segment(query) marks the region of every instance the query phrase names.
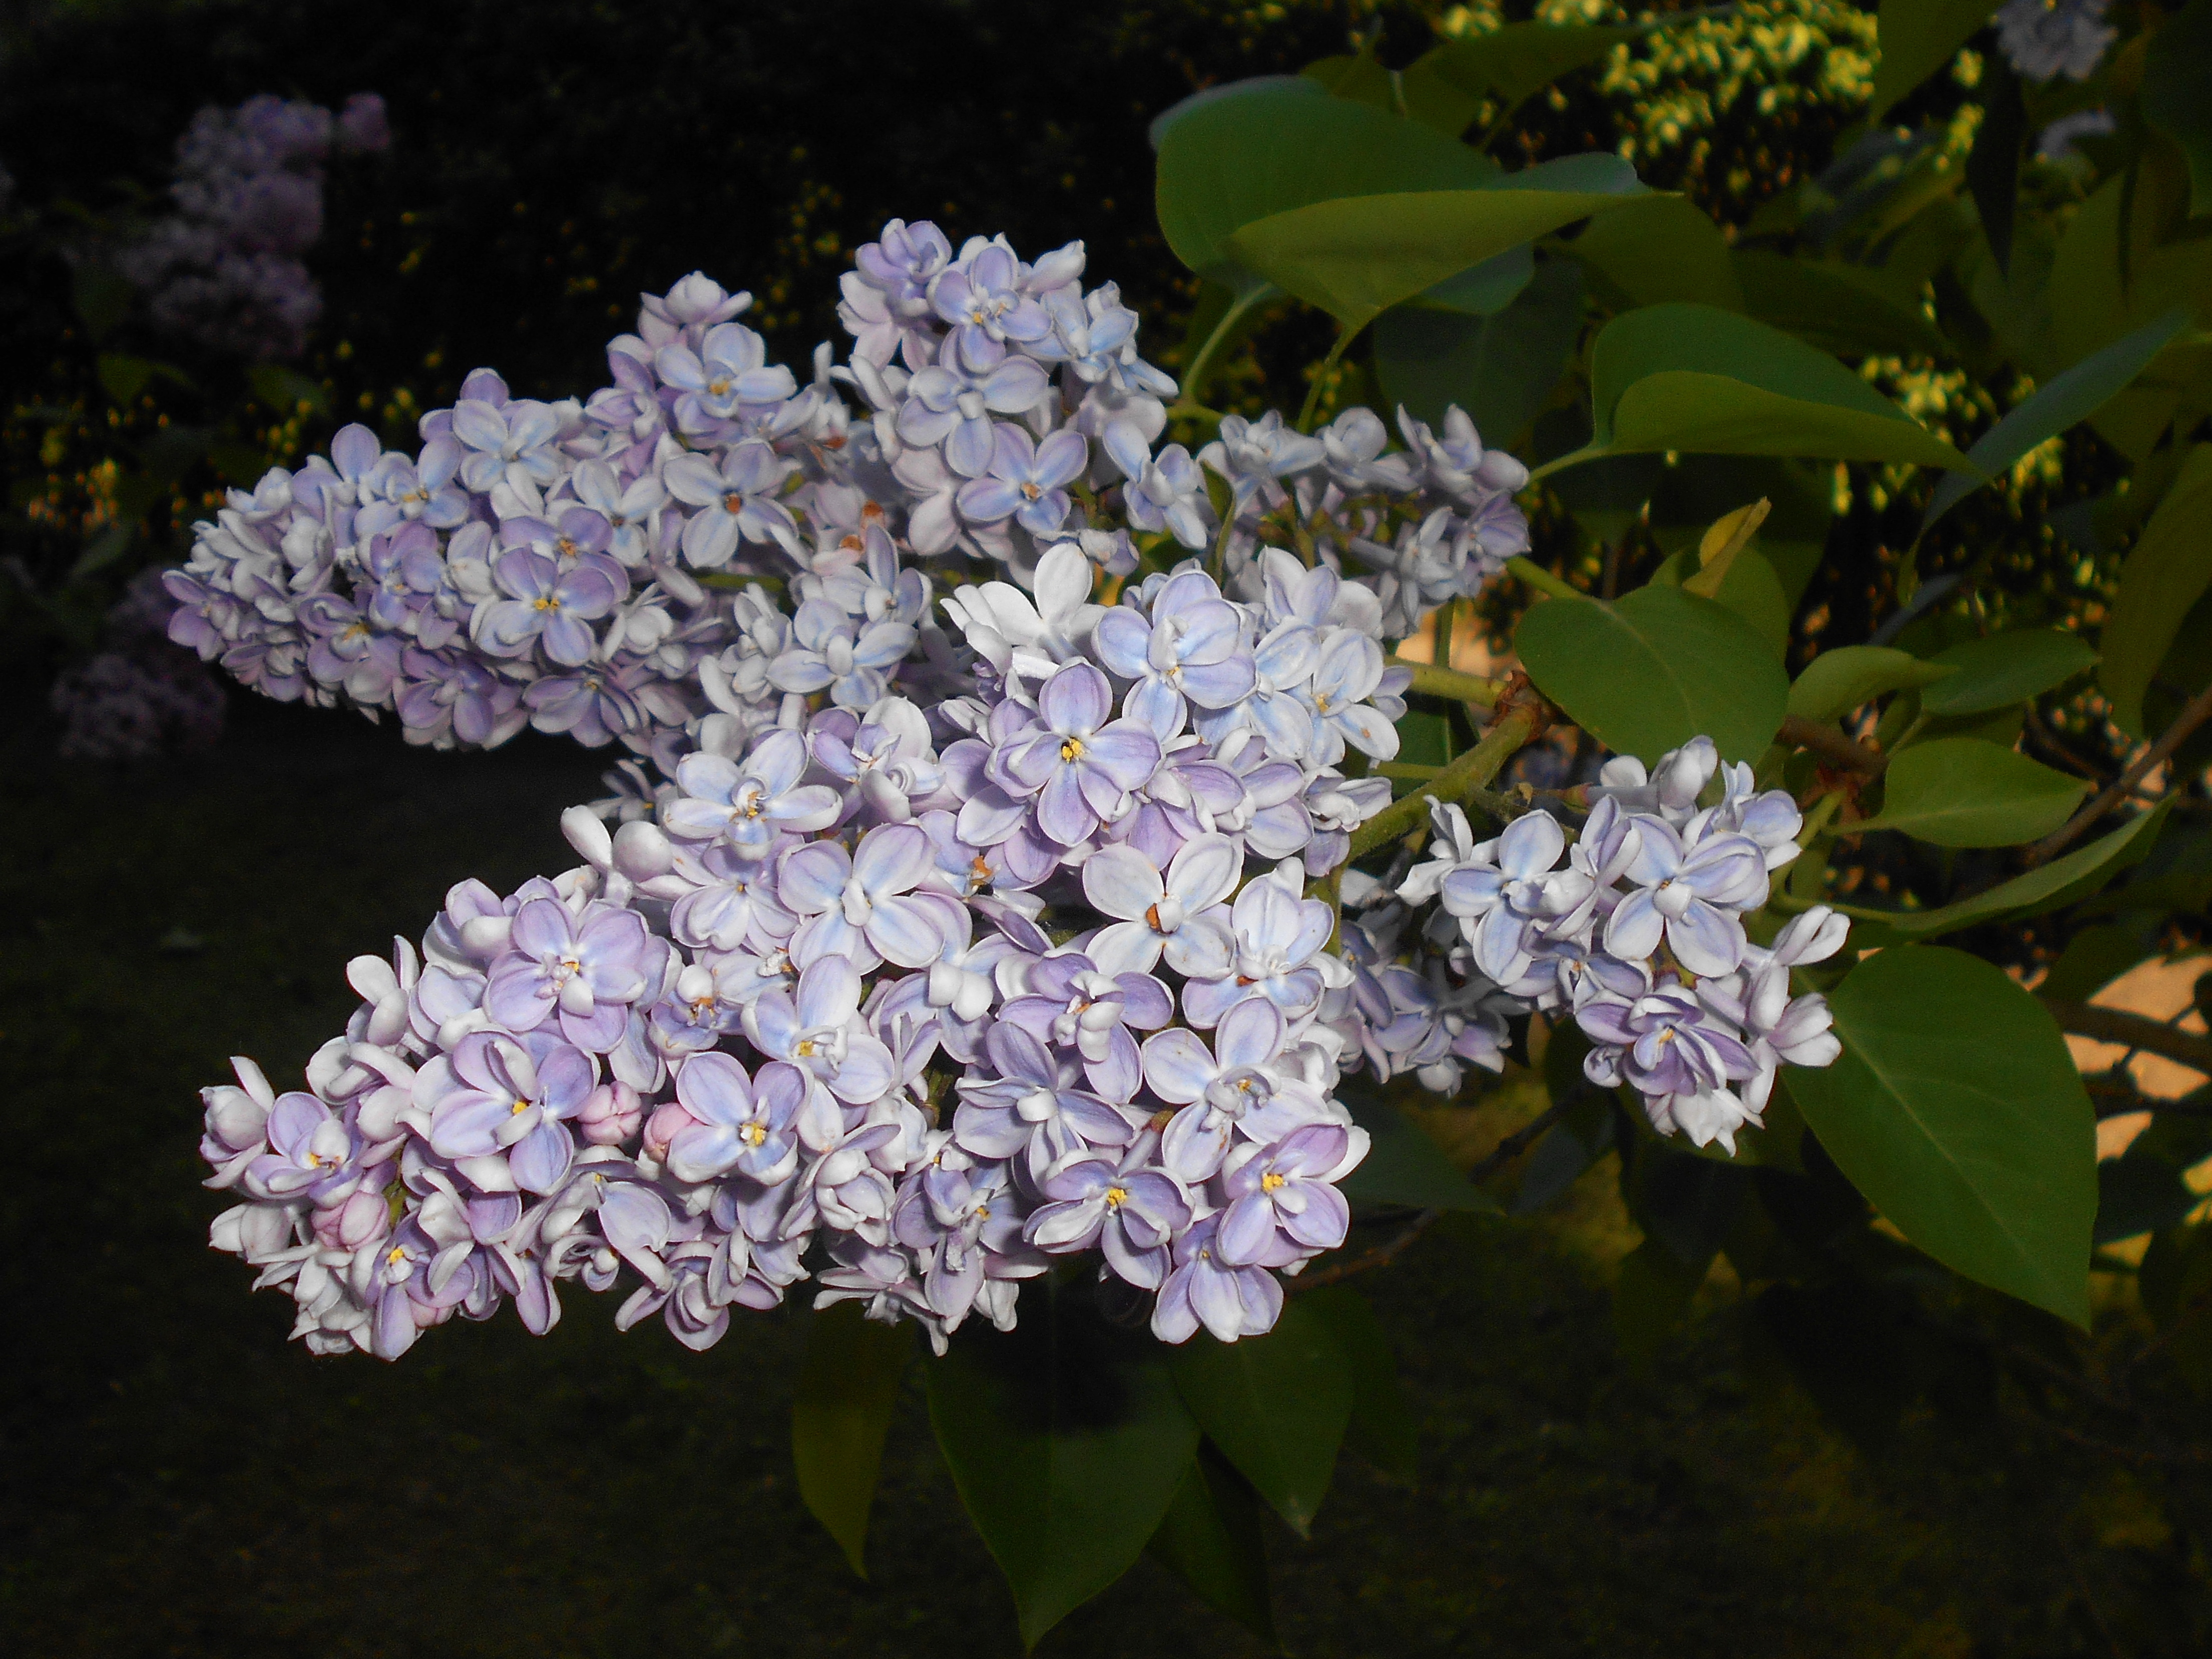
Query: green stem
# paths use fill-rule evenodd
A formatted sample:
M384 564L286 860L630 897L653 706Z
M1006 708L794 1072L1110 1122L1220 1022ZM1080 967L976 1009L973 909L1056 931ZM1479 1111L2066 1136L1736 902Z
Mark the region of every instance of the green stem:
M1325 388L1331 383L1333 371L1354 337L1355 330L1341 328L1328 355L1317 368L1297 424L1297 429L1303 434L1310 434Z
M1431 799L1441 804L1456 804L1474 789L1487 785L1537 730L1538 715L1528 708L1516 707L1494 722L1474 747L1438 772L1424 790L1394 803L1353 833L1347 862L1416 830L1427 819Z
M1204 385L1217 368L1217 359L1225 352L1237 325L1249 311L1271 299L1279 297L1282 291L1271 284L1262 284L1249 295L1232 302L1187 368L1182 380L1181 396L1185 402L1195 403ZM1206 413L1218 420L1209 410Z
M1901 910L1884 910L1850 905L1825 896L1802 898L1789 893L1785 889L1778 887L1769 898L1769 908L1780 914L1792 915L1802 914L1816 907L1824 908L1853 920L1885 922L1923 913Z
M1494 708L1506 684L1431 663L1417 662L1393 655L1387 659L1387 666L1410 668L1413 676L1409 690L1417 694L1432 696L1452 701L1478 704L1485 708Z
M1584 599L1588 597L1563 579L1543 568L1524 555L1509 560L1506 569L1529 586L1553 598L1570 599Z
M1840 806L1844 798L1840 791L1822 795L1806 816L1797 842L1801 848L1809 847L1820 835Z
M1603 457L1608 452L1602 447L1591 445L1547 461L1530 470L1529 480L1532 483L1570 466Z

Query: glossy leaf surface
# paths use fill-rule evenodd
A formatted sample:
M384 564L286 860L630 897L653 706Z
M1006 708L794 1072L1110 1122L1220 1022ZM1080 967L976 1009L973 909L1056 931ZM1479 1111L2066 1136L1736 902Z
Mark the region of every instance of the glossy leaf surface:
M1866 1198L1919 1248L1955 1270L2080 1324L2087 1322L2089 1239L2097 1205L2094 1112L2056 1023L2034 999L1995 965L1944 946L1911 945L1884 951L1861 963L1828 997L1844 1053L1831 1067L1793 1069L1790 1091L1822 1145Z
M1856 828L1897 830L1933 844L1957 848L2009 846L2038 840L2063 823L2090 787L2084 780L2056 770L2009 749L1974 738L1942 738L1914 744L1897 755L1886 773L1883 811Z
M2024 629L1999 633L1948 647L1930 659L1930 665L1957 671L1923 687L1920 703L1926 713L1941 717L1955 717L2004 708L2057 687L2098 664L2098 653L2077 635L2050 629Z
M1925 662L1902 650L1856 644L1826 650L1810 661L1790 688L1788 713L1814 722L1830 721L1884 694L1907 688L1929 686L1957 672L1957 668Z
M1672 303L1647 307L1616 318L1600 334L1592 353L1593 449L1613 453L1681 451L1907 462L1940 467L1967 468L1966 459L1832 357L1764 324L1710 306Z
M1009 1334L971 1324L927 1372L931 1419L963 1503L1010 1583L1024 1643L1031 1645L1065 1615L1112 1583L1133 1563L1165 1516L1196 1449L1199 1431L1170 1376L1166 1349L1144 1331L1124 1331L1101 1320L1082 1292L1047 1277L1025 1287L1018 1328Z
M842 1547L855 1572L866 1577L864 1555L868 1522L898 1389L914 1344L911 1328L866 1321L858 1303L843 1303L811 1316L805 1358L793 1397L792 1436L799 1491L808 1508Z
M1355 1398L1352 1367L1330 1324L1292 1296L1273 1332L1224 1344L1203 1331L1170 1352L1170 1365L1182 1400L1213 1444L1291 1527L1304 1536L1326 1495Z
M1225 237L1221 247L1234 262L1333 315L1347 331L1357 331L1385 310L1531 239L1633 198L1644 191L1626 164L1611 156L1576 156L1541 164L1480 189L1413 191L1322 199L1245 223Z
M1204 1443L1185 1473L1170 1507L1145 1550L1206 1601L1272 1645L1276 1642L1261 1513L1249 1485L1212 1449Z
M1609 605L1589 599L1551 599L1532 606L1519 625L1515 641L1528 671L1540 690L1607 746L1649 761L1700 734L1711 736L1726 760L1755 760L1771 741L1787 709L1788 682L1780 661L1753 625L1723 605L1663 584L1653 584Z
M2212 586L2212 445L2198 444L2187 453L2174 483L2140 536L2122 571L2121 588L2102 633L2101 684L2111 700L2112 719L2126 731L2145 737L2144 696L2191 608Z

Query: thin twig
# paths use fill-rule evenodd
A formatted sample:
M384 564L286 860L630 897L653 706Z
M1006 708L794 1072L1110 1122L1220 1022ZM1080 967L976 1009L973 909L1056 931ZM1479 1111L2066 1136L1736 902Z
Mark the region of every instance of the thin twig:
M1315 1273L1301 1274L1288 1282L1287 1288L1293 1292L1320 1287L1388 1264L1420 1236L1442 1214L1438 1209L1427 1209L1418 1213L1395 1237L1350 1260Z
M1581 1091L1569 1097L1569 1101L1553 1105L1523 1127L1503 1137L1495 1148L1468 1171L1469 1182L1479 1185L1523 1152L1559 1120L1565 1108Z
M1808 750L1838 768L1878 776L1886 769L1890 757L1848 737L1835 727L1794 714L1784 718L1778 732L1778 741Z
M1347 862L1409 834L1419 834L1428 819L1431 800L1449 805L1462 799L1467 790L1488 785L1517 750L1541 732L1549 723L1551 708L1522 681L1501 697L1496 718L1475 746L1445 767L1420 791L1392 804L1352 834Z
M2162 1022L2092 1004L2045 997L2043 1003L2066 1031L2160 1055L2198 1071L2212 1073L2212 1038L2177 1030Z
M2172 755L2201 726L2212 718L2212 687L2209 687L2189 703L2162 735L2113 784L2103 791L2065 824L2027 851L2026 863L2032 868L2049 860L2103 817L2111 807L2132 791L2149 772Z

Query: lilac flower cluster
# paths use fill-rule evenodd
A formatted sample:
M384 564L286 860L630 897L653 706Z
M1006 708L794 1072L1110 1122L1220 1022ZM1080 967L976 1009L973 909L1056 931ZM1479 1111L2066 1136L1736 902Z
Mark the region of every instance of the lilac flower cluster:
M133 580L106 618L103 650L86 662L58 677L50 694L50 705L63 724L57 750L65 758L110 763L142 761L163 755L187 753L211 745L222 734L226 708L222 689L201 662L169 642L164 632L174 604L162 589L161 572L149 568Z
M391 143L383 101L376 94L358 94L336 116L322 106L263 94L229 110L202 108L178 142L175 178L170 191L176 210L120 252L118 268L149 296L149 313L158 325L219 351L253 359L295 357L321 309L320 293L301 258L323 230L323 163L328 155L381 153Z
M1216 746L1184 732L1184 714L1121 713L1154 678L1112 672L1073 649L1022 703L996 690L927 713L899 696L767 730L735 755L687 755L646 817L610 830L586 808L563 819L586 866L505 896L464 882L422 942L349 967L362 1007L307 1067L308 1090L276 1096L251 1061L205 1096L210 1184L240 1194L212 1235L295 1297L298 1334L319 1352L359 1348L391 1358L453 1314L483 1319L510 1297L530 1329L550 1328L565 1279L605 1290L628 1269L641 1281L617 1316L623 1328L654 1314L694 1348L720 1339L733 1307L771 1308L811 1272L819 1304L860 1298L875 1317L919 1321L939 1345L974 1312L1010 1328L1021 1282L1079 1253L1155 1302L1154 1331L1181 1342L1203 1325L1225 1341L1273 1328L1287 1273L1345 1240L1350 1212L1335 1183L1364 1157L1367 1137L1332 1096L1340 1044L1320 1010L1346 971L1326 949L1335 912L1305 893L1305 864L1262 849L1316 838L1298 780L1327 769L1275 754L1257 727L1237 726ZM1055 942L1048 910L1105 918ZM1228 601L1168 594L1195 611Z
M1823 915L1757 948L1741 923L1796 848L1796 810L1698 743L1645 772L1617 760L1577 843L1540 813L1478 845L1458 807L1440 809L1436 859L1386 884L1347 868L1355 830L1386 808L1410 676L1382 648L1527 545L1520 469L1453 410L1438 430L1352 409L1316 434L1230 417L1197 456L1160 441L1175 386L1135 354L1135 320L1109 285L1085 292L1079 243L1026 264L1005 245L894 221L844 282L851 357L800 384L737 319L749 301L696 275L645 307L609 353L613 383L582 402L536 403L479 370L410 457L353 427L307 467L235 495L170 583L173 635L271 695L392 708L413 740L487 746L528 724L629 749L611 799L563 818L584 866L506 896L464 882L421 944L351 964L363 1007L283 1097L251 1067L205 1097L211 1183L240 1194L214 1236L292 1292L310 1346L397 1356L428 1326L514 1301L533 1330L558 1318L560 1283L639 1280L617 1322L657 1315L691 1346L718 1340L734 1306L773 1307L800 1280L945 1340L973 1313L1010 1327L1022 1282L1078 1254L1152 1304L1163 1340L1261 1334L1280 1312L1283 1279L1346 1237L1342 1181L1368 1150L1336 1087L1363 1064L1450 1091L1468 1064L1498 1067L1511 1015L1571 1007L1594 1036L1593 1080L1623 1079L1702 1142L1754 1120L1781 1060L1820 1061L1826 1010L1789 995L1789 971L1840 942Z
M738 319L750 302L696 274L644 303L636 331L610 344L611 384L580 402L520 399L489 369L471 374L455 406L423 417L417 452L388 451L357 425L297 472L276 470L199 528L191 560L170 581L181 606L174 635L269 696L392 710L416 742L489 746L530 726L673 761L702 745L726 754L771 724L795 727L813 697L864 710L896 685L921 696L956 695L973 686L972 659L939 629L916 560L933 559L955 583L981 562L1036 616L1040 562L1061 546L1120 579L1190 551L1208 551L1224 589L1287 625L1270 560L1327 572L1338 617L1376 638L1401 636L1443 599L1471 592L1528 538L1512 495L1527 475L1453 410L1439 434L1401 415L1402 452L1370 410L1348 410L1316 436L1231 417L1197 458L1160 437L1175 383L1136 355L1136 319L1110 284L1084 291L1080 243L1026 264L999 240L972 240L957 256L935 226L894 222L858 255L840 313L856 339L848 363L832 368L826 345L803 386ZM1318 615L1281 634L1255 667L1263 708L1285 707L1295 684L1342 701L1372 652L1307 660ZM1212 635L1163 658L1161 686L1187 673L1207 702Z
M2078 82L2088 79L2117 36L2117 30L2103 21L2110 0L2008 0L1995 15L1999 48L2014 70L2027 81L2045 82L2062 74Z
M1496 839L1477 842L1458 806L1436 806L1432 855L1391 887L1361 890L1368 913L1346 931L1358 981L1341 1017L1348 1045L1356 1041L1381 1077L1412 1071L1431 1090L1455 1091L1468 1066L1501 1069L1509 1017L1536 1010L1571 1015L1592 1044L1584 1073L1600 1088L1632 1087L1656 1130L1734 1149L1736 1131L1758 1123L1781 1063L1825 1066L1839 1051L1825 1002L1817 994L1791 998L1789 969L1832 957L1844 945L1848 922L1822 907L1797 916L1765 947L1747 938L1742 916L1766 904L1771 876L1796 857L1801 815L1787 792L1756 790L1749 766L1722 766L1709 738L1667 754L1650 773L1633 757L1614 758L1601 770L1595 804L1571 848L1559 819L1539 809L1513 819Z

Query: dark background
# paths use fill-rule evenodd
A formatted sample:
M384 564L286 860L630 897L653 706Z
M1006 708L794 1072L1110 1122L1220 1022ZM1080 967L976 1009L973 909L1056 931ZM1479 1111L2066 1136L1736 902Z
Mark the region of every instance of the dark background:
M259 1057L281 1090L351 1009L344 960L422 927L449 884L472 874L504 887L569 860L553 825L605 761L535 736L488 757L424 755L356 718L234 699L231 735L211 756L116 770L58 763L39 711L51 637L11 633L0 829L0 1104L15 1131L0 1198L0 1644L33 1655L1012 1653L1012 1608L937 1460L912 1383L892 1443L864 1583L797 1500L785 1426L801 1318L748 1317L703 1358L648 1327L617 1338L609 1300L572 1292L557 1332L534 1341L512 1319L441 1328L398 1365L313 1360L285 1341L289 1304L204 1244L221 1199L198 1188L197 1093L237 1050ZM270 90L327 103L381 91L397 140L389 157L333 170L326 238L311 256L328 308L303 373L328 387L330 411L291 435L312 446L340 418L366 418L396 439L483 362L530 394L588 391L636 295L700 267L759 296L754 320L793 366L834 330L835 276L886 216L936 216L952 236L1004 229L1024 252L1085 237L1093 279L1118 277L1168 362L1188 289L1153 229L1144 122L1194 87L1338 52L1375 9L1323 4L732 3L332 6L263 3L18 8L0 39L0 156L25 198L105 216L156 200L175 136L196 108ZM1725 1273L1646 1370L1615 1354L1607 1285L1634 1232L1602 1174L1547 1218L1443 1225L1367 1280L1425 1426L1421 1480L1403 1485L1349 1459L1310 1542L1271 1531L1285 1644L1293 1654L2188 1654L2204 1640L2202 1466L2112 1455L2093 1401L2055 1427L2020 1411L1917 1409L1881 1444L1855 1443L1741 1340L1747 1317ZM68 269L39 245L0 283L10 481L40 465L31 402L82 396L94 353L71 313ZM1046 1639L1048 1654L1238 1654L1257 1647L1148 1563ZM1731 116L1715 142L1771 156L1761 188L1825 159L1833 125L1817 113L1762 125ZM1528 155L1611 145L1613 117L1583 78L1528 113ZM1420 9L1382 9L1393 62L1426 42ZM1652 174L1732 215L1689 158ZM235 381L183 356L211 401Z

